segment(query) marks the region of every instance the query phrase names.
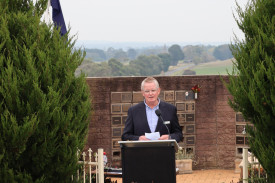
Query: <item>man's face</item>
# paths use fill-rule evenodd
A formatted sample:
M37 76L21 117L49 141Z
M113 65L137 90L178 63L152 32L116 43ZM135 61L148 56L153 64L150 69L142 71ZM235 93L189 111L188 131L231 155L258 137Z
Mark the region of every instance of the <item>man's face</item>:
M144 97L147 104L156 105L157 105L158 101L158 97L160 93L160 88L157 88L154 82L150 83L144 83L144 85L142 93Z

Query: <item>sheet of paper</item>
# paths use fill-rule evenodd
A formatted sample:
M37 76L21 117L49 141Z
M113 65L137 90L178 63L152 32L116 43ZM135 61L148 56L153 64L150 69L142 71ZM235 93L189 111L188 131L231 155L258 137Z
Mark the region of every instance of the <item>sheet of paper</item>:
M154 132L152 133L145 133L145 137L148 139L153 140L158 140L160 137L160 133L158 132Z

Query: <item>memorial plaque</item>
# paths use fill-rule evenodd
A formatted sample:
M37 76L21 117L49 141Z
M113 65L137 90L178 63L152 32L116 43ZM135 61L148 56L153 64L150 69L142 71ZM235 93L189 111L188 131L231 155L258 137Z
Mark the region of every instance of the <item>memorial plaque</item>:
M159 95L159 98L164 101L165 101L164 94L164 92L162 90Z
M181 96L185 99L183 100L194 100L194 92L190 90L187 91L186 89L184 92L184 96Z
M111 103L120 103L121 101L121 92L112 92L111 95Z
M243 146L241 147L236 147L236 157L238 157L242 158L243 150Z
M244 145L244 137L238 136L236 138L236 144L240 145Z
M186 108L184 109L188 112L194 112L195 110L195 103L186 103Z
M186 144L189 145L194 145L195 143L195 137L193 136L187 136L186 139Z
M122 139L112 139L112 145L113 149L117 149L121 147L120 146L118 142L119 141Z
M121 104L111 104L111 111L112 115L114 113L121 113Z
M190 155L194 155L195 150L194 149L196 148L192 147L187 147L186 150L186 154Z
M122 131L121 127L115 127L113 128L112 129L112 137L121 137L122 133L121 129Z
M195 120L195 114L186 114L186 122L194 122Z
M125 116L122 116L122 122L123 126L124 126L126 122L127 116L123 115Z
M186 91L175 91L175 101L184 101L186 97L185 92Z
M167 101L174 101L174 91L164 91L164 100Z
M121 116L112 116L111 120L112 118L112 125L121 125L122 124L121 120Z
M130 92L126 92L121 94L122 96L122 101L123 103L132 102L132 93Z
M119 150L113 150L112 153L112 160L120 160L121 158L121 151Z
M183 112L181 111L185 111L185 103L178 103L177 101L176 106L177 110Z
M245 122L245 119L244 119L242 114L241 113L237 113L236 116L236 122Z
M180 125L184 125L184 124L186 121L186 115L183 113L177 113L178 119Z
M142 93L143 92L133 92L133 102L136 103L142 102L144 99Z
M186 100L194 100L195 95L193 91L188 91L188 97L187 95Z
M186 133L190 133L188 134L193 133L195 132L195 126L193 125L186 125Z
M245 126L243 125L236 125L236 133L240 133L241 134L244 130Z
M131 104L122 104L122 111L123 113L127 113L129 108L131 107Z

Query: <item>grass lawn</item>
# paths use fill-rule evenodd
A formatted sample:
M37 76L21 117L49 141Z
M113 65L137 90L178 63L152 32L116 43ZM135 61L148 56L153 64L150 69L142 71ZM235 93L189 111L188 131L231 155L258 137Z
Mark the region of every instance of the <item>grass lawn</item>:
M193 70L196 72L196 75L227 75L227 69L230 74L232 71L232 67L233 65L231 59L230 60L220 61L211 62L202 64L200 64L190 69Z

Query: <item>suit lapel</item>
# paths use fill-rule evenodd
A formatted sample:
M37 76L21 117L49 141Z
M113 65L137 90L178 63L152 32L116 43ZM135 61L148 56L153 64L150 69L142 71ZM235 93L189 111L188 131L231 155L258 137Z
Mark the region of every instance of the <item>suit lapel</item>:
M150 132L151 131L148 123L146 112L146 107L144 103L143 104L139 109L141 114L140 116L141 120L140 119L141 123L144 123L144 125L141 125L144 126L145 129L143 130Z

